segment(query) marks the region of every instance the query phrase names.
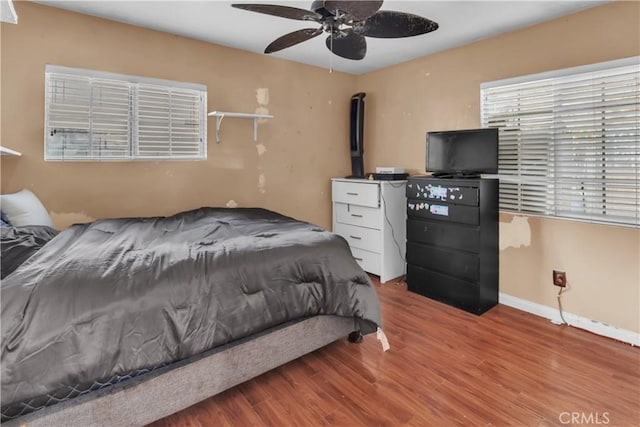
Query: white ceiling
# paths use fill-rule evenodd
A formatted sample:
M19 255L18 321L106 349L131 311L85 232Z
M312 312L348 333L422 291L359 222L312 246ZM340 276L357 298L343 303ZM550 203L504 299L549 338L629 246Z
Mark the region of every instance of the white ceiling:
M290 60L356 74L360 74L513 30L605 3L610 0L500 1L461 1L451 0L427 1L385 0L382 9L413 13L430 19L438 23L440 27L437 31L414 37L399 39L383 39L367 38L368 47L365 59L358 61L347 60L331 54L325 46L325 37L321 36L271 55ZM233 3L261 3L285 5L306 9L310 7L311 1L274 0L194 1L189 0L103 1L35 0L39 3L162 31L257 53L262 53L269 43L283 34L303 28L316 28L316 24L245 11L229 7Z

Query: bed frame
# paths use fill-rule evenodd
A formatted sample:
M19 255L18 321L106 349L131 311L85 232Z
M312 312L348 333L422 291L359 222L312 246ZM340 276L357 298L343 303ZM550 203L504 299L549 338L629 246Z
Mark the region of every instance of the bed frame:
M92 426L143 426L181 410L335 341L346 337L358 329L354 319L327 315L314 317L288 323L224 346L97 391L92 392L3 423L2 427L43 427L71 425Z

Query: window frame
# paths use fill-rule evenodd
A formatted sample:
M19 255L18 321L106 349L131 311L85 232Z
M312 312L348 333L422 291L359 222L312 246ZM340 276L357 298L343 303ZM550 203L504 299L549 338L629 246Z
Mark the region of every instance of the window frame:
M614 190L610 190L603 194L601 204L591 204L596 197L590 195L589 205L584 202L582 214L570 211L567 207L575 189L562 192L558 189L572 179L558 176L559 168L567 167L569 160L559 158L559 153L566 153L567 148L563 146L560 136L567 137L564 133L559 134L562 112L561 103L566 103L566 97L559 101L556 89L552 87L549 92L554 96L548 103L552 108L548 111L551 121L549 128L551 136L538 138L527 147L535 149L547 144L546 153L547 163L548 174L532 177L523 177L523 172L531 171L532 165L522 163L521 151L525 145L521 140L513 145L518 152L512 155L516 160L508 172L504 172L508 154L503 129L499 125L501 139L499 149L501 156L499 174L487 175L501 180L501 204L500 211L525 215L636 228L640 226L640 110L631 108L631 134L636 133L630 144L630 161L632 165L622 181L630 188L630 211L617 216L606 212L617 209L627 201L610 203L606 199L621 195ZM480 119L483 127L490 126L492 119L520 121L528 119L524 114L492 113L487 100L487 92L503 89L508 91L510 86L516 90L524 91L545 85L555 85L568 82L575 84L587 75L591 79L607 78L611 79L624 69L630 69L634 76L630 79L633 89L629 91L632 105L640 106L640 84L640 57L633 57L483 83L480 87ZM582 185L600 186L601 189L614 188L615 180L607 177L610 173L608 168L601 178L585 178ZM595 156L604 156L609 148L604 145L607 139L604 133L607 125L603 123L602 149ZM527 210L525 204L539 193L545 198ZM589 149L582 146L568 151L577 158ZM524 196L525 187L539 185L535 195ZM616 156L609 167L613 172L622 158L622 164L627 158ZM599 162L594 160L586 164L581 172L588 175L587 169ZM597 103L592 112L605 114L604 107ZM611 138L615 150L623 150L615 147L620 142L617 135ZM515 103L524 96L519 91L511 101ZM515 130L516 137L526 135L527 131ZM543 116L545 109L541 108L533 113ZM507 203L504 198L508 193L512 195ZM600 208L604 213L595 214ZM600 93L606 93L604 87Z
M202 84L184 82L78 68L60 66L47 64L45 68L44 107L44 160L56 162L106 162L153 161L207 161L207 86ZM114 156L104 156L92 154L85 156L76 156L68 157L51 155L48 139L51 135L50 124L50 79L54 76L75 76L93 81L111 81L126 84L129 88L128 127L127 145L128 155ZM192 143L192 147L197 147L198 153L191 155L176 155L171 152L173 140L170 129L168 135L169 155L148 155L140 154L139 144L140 140L139 130L141 121L139 113L140 99L138 94L139 88L164 88L171 94L178 91L190 94L198 100L192 104L198 106L197 117L197 137L200 141ZM94 135L91 128L88 132L90 140L88 147L92 151ZM169 107L168 113L169 129L175 112ZM88 103L89 112L95 105L91 94ZM90 113L89 123L92 123L93 118Z

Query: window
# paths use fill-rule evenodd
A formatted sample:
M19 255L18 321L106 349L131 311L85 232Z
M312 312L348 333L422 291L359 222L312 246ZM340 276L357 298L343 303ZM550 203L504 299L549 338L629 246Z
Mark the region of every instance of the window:
M605 223L638 226L640 222L640 58L632 58L502 81L486 83L481 86L481 119L483 127L498 127L499 133L500 209L509 211Z
M206 86L55 66L47 66L45 76L45 160L151 160L174 159L195 160L206 159Z

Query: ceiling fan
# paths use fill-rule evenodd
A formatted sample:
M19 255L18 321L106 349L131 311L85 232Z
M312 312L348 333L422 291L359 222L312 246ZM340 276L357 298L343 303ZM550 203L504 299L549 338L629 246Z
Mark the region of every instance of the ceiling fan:
M265 53L269 54L295 45L320 35L324 32L329 34L326 40L326 47L336 55L353 60L361 60L366 56L367 45L365 37L386 38L399 38L419 35L438 30L438 24L428 19L413 14L394 11L380 10L383 1L358 0L354 1L340 0L333 1L325 0L312 1L311 10L307 10L293 7L267 4L232 4L231 6L240 9L291 19L316 22L320 24L320 28L311 28L298 30L281 36L266 47Z

